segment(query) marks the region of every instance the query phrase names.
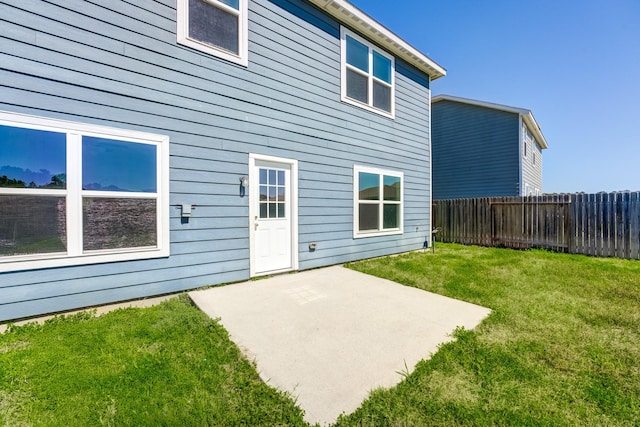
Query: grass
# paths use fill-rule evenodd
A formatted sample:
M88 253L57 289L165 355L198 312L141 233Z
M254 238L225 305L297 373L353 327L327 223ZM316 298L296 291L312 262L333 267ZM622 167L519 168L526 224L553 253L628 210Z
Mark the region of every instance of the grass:
M556 254L543 251L517 251L439 244L436 254L421 252L354 263L351 268L491 308L493 312L475 331L456 330L456 341L444 345L428 360L407 369L400 384L389 390L375 390L356 412L340 417L336 426L483 426L487 425L542 426L640 426L640 262ZM191 306L185 296L151 308L118 310L98 318L83 314L53 320L41 326L28 325L14 328L0 337L0 425L76 426L97 425L185 425L189 426L282 425L305 425L302 413L291 398L261 382L252 364L243 357L222 327Z
M221 326L190 305L185 296L147 309L123 309L95 318L86 313L52 320L43 325L29 325L15 328L0 336L0 425L13 426L149 426L305 425L302 412L290 397L269 387L260 380L253 365L243 357Z
M351 268L419 288L489 307L494 311L475 331L457 330L455 342L443 345L431 359L423 362L394 389L377 391L353 414L341 417L338 426L457 426L511 425L524 426L640 426L640 262L559 254L542 251L519 251L438 244L437 254L417 253L353 263Z

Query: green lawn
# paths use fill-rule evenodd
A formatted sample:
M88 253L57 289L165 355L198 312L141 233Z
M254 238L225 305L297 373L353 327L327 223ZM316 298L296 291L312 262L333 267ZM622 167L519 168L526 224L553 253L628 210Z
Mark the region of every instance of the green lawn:
M378 390L354 413L341 419L338 425L445 426L463 425L566 426L640 426L640 262L559 254L542 251L518 251L438 244L436 253L418 253L354 263L351 268L419 288L489 307L494 311L475 331L457 331L457 342L444 345L429 361L419 363L416 370L393 390Z
M338 426L453 426L457 425L640 426L640 262L592 258L535 251L516 251L438 244L437 253L423 252L354 263L349 267L409 285L490 307L494 312L474 331L456 331L457 341L445 345L429 360L423 362L394 389L375 391L356 412L339 418ZM95 319L87 314L53 320L42 326L22 326L0 336L0 426L177 425L197 426L256 425L306 425L292 398L265 385L219 324L198 311L184 296L151 308L119 310Z
M292 399L264 384L258 376L253 365L243 357L224 329L190 304L186 295L147 309L124 309L96 318L83 314L51 321L42 326L22 326L0 336L0 426L165 426L304 425L301 411Z

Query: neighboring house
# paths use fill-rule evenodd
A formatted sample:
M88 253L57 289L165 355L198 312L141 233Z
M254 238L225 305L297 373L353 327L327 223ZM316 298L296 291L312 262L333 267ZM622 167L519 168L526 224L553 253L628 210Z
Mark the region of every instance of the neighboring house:
M542 150L549 148L539 126L530 110L446 95L439 95L432 98L432 174L434 199L446 199L503 196L540 195L542 191Z
M445 75L445 70L345 0L83 0L31 1L11 0L0 5L0 321L238 281L272 273L300 270L417 249L430 239L430 112L430 81Z

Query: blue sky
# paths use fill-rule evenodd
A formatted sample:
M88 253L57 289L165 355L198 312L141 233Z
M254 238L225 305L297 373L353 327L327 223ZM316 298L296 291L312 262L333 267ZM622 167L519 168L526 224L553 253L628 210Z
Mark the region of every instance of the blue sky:
M447 76L432 82L433 96L441 93L531 109L549 144L549 149L543 152L543 187L545 192L584 192L640 190L640 0L492 0L488 1L466 0L431 1L411 0L389 2L378 0L350 0L355 5L447 69Z

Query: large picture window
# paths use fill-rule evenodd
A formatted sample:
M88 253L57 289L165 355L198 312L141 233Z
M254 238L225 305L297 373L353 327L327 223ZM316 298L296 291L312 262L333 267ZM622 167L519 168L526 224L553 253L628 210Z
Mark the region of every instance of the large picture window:
M403 173L358 166L354 166L354 238L402 233L403 203Z
M168 137L158 135L93 126L16 114L0 112L0 271L6 271L100 262L168 256Z
M248 52L248 37L247 0L178 0L177 7L178 42L194 48L246 66L248 62L247 58Z
M342 56L342 100L390 117L394 117L395 95L394 81L395 67L394 58L357 35L342 27L341 32Z

